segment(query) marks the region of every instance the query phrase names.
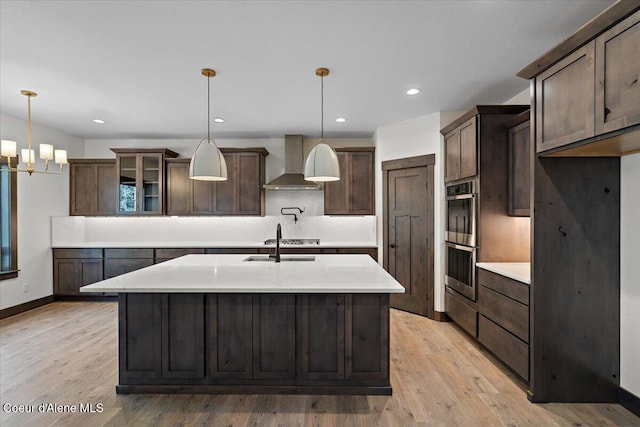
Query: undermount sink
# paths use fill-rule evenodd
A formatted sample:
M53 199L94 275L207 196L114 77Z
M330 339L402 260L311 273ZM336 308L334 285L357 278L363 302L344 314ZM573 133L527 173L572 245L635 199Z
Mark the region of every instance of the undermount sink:
M281 262L300 261L315 261L315 256L294 256L296 257L288 256L281 256ZM266 261L275 262L275 257L265 255L259 256L261 255L253 255L244 259L243 261Z

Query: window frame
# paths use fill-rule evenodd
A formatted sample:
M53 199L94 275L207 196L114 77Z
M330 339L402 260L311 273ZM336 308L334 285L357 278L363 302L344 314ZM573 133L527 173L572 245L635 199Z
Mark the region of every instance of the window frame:
M10 266L9 270L0 271L0 281L18 277L18 251L17 228L17 173L9 171L8 169L2 168L0 174L7 174L9 178L9 191L10 195L9 199L10 219ZM0 166L7 165L7 158L0 158Z

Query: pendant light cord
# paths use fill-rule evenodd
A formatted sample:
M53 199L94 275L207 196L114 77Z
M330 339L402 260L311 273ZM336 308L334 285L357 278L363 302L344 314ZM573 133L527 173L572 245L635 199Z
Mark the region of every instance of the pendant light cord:
M210 76L207 76L207 90L208 94L207 101L208 99L207 117L207 126L208 124L207 137L208 141L210 141L210 111L211 107L210 98Z
M324 101L323 97L324 93L323 83L324 79L324 76L321 76L321 140L325 139L324 138L324 131L323 127L324 119Z

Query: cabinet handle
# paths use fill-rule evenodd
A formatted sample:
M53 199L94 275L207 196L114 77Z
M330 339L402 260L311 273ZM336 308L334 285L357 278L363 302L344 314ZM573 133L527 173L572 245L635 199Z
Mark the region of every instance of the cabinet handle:
M606 121L607 116L611 113L611 110L609 108L605 107L604 112L604 120Z
M396 244L389 244L389 247L392 248L396 248L397 247Z

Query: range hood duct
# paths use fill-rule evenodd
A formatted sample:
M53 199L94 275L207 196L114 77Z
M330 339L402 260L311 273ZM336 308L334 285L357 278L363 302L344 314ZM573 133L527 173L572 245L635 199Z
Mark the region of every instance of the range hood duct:
M267 184L262 187L267 190L320 190L321 188L318 184L304 179L303 139L302 135L285 135L284 147L285 167L284 173Z

